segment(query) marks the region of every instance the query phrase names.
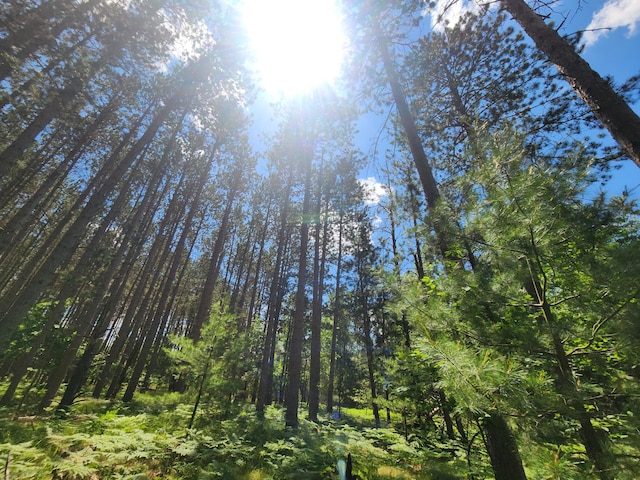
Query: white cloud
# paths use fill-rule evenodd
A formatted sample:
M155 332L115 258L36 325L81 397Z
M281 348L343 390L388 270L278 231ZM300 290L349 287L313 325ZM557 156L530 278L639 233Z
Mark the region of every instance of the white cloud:
M372 221L372 226L376 229L380 228L381 227L383 223L383 219L380 216L376 215ZM372 232L372 239L373 237L374 236Z
M373 177L369 177L367 178L358 180L366 194L366 200L365 200L368 205L376 205L380 203L381 198L388 195L388 191L387 186L379 182Z
M601 37L607 35L608 31L626 26L628 30L627 34L628 38L636 33L636 29L640 20L640 0L608 0L600 10L594 13L591 22L586 28L584 35L584 39L586 46L592 45Z

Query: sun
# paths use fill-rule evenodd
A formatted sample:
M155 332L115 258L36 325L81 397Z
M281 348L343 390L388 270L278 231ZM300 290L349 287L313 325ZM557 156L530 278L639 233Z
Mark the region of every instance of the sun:
M308 93L320 85L333 82L339 74L342 66L346 41L342 25L342 19L338 6L331 0L244 0L242 12L256 72L264 89L270 94L281 94L288 97Z

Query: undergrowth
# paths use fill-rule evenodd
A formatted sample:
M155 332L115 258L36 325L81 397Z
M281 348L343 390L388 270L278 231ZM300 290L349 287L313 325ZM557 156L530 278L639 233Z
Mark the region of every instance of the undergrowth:
M282 409L274 407L268 408L263 419L258 419L250 406L241 407L226 419L204 409L194 429L186 430L192 407L175 395L140 395L134 404L123 405L81 398L69 412L27 417L12 417L7 410L0 411L0 455L4 466L8 457L9 479L71 479L75 480L116 479L249 479L257 480L306 479L338 479L336 463L351 454L353 461L353 473L364 479L390 479L441 480L467 478L454 473L466 471L466 463L450 452L439 452L406 439L390 428L377 429L364 425L364 421L350 422L349 416L338 419L323 417L318 424L301 419L298 430L285 428Z

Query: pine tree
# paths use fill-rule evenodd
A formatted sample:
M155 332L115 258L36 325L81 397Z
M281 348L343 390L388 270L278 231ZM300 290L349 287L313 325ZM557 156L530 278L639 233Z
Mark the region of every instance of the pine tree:
M530 8L524 0L502 0L501 4L522 27L533 40L538 48L545 53L588 107L636 165L640 166L640 118L617 92L612 88L611 84L594 71L585 60L581 58L572 45Z

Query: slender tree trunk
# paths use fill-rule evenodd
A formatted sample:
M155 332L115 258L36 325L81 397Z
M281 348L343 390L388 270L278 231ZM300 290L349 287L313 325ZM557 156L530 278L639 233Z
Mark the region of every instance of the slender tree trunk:
M88 377L93 360L100 351L102 344L99 334L104 332L104 329L96 326L96 333L92 335L87 344L84 351L74 368L60 402L57 407L59 409L68 409L72 404L80 390L85 383Z
M298 266L298 279L295 300L295 309L291 327L291 340L289 350L288 373L288 381L285 393L285 421L287 426L297 428L298 422L299 390L300 391L302 367L302 350L305 330L306 296L305 291L306 287L307 275L308 221L310 210L312 163L312 157L313 153L306 142L299 142L302 156L305 166L305 181L302 218L300 229L300 250Z
M161 271L168 261L174 237L178 228L178 224L184 212L184 202L179 193L180 185L170 203L166 213L164 222L168 227L162 236L155 241L159 246L160 256L154 263L156 275L149 277L147 294L137 314L145 318L144 323L146 327L143 332L143 338L137 350L137 358L123 398L123 402L130 402L132 399L152 348L157 337L165 335L163 327L167 319L160 315L154 315L149 305L159 302L157 295L158 290L150 279L157 277L162 278ZM183 231L178 244L184 245L188 232ZM170 265L170 271L178 268L179 262Z
M397 245L396 228L395 209L396 202L392 200L387 211L389 223L394 268L394 273L398 278L400 275L400 258ZM403 312L401 318L401 325L404 338L404 344L407 349L411 348L410 327L407 319L407 315ZM387 189L390 193L393 191L389 181L387 178Z
M83 317L92 317L88 324L94 325L92 336L89 340L84 353L71 374L69 383L58 408L67 407L71 405L78 391L85 383L89 368L94 358L100 351L103 337L109 321L109 315L114 307L114 303L121 297L126 282L123 281L117 293L113 295L103 304L103 299L99 294L94 297L89 304L83 308ZM48 393L42 403L43 408L46 401L51 402L67 372L56 371L48 386ZM118 255L97 286L97 291L106 290L117 268L119 262ZM73 363L67 363L69 369Z
M54 281L58 267L70 259L86 231L87 226L101 211L106 201L117 184L123 177L141 152L152 140L160 127L172 111L179 98L176 96L165 105L157 114L143 135L132 147L116 168L89 200L78 217L68 229L48 257L31 277L27 286L23 288L22 282L16 282L16 297L8 300L11 302L0 321L0 349L6 348L12 334L46 288Z
M622 98L613 89L610 83L604 79L576 52L574 48L526 4L525 0L501 0L501 4L514 18L533 40L538 48L543 51L593 113L636 165L640 166L640 118Z
M38 189L10 219L5 223L0 231L0 258L2 258L18 238L26 238L25 230L31 224L36 223L36 218L50 205L51 199L57 188L73 169L83 150L98 130L112 114L121 96L116 95L87 128L64 159L52 172L48 174L46 180L40 185Z
M74 44L57 53L56 51L56 56L51 58L45 67L33 75L20 85L15 87L10 93L6 92L0 95L0 112L7 105L11 104L22 96L27 97L32 88L49 75L58 66L64 61L72 57L74 52L80 50L95 36L90 33L80 39Z
M104 335L109 323L109 309L105 308L98 314L100 299L99 292L95 292L94 307L90 310L97 312L93 315L99 319L82 356L75 367L58 408L67 408L71 405L78 392L84 385L88 377L89 370L95 357L102 349ZM154 191L159 184L164 170L170 166L170 156L174 148L176 139L182 120L175 127L157 167L150 181L149 190ZM125 191L122 190L103 222L105 231L108 224L107 220L116 214L120 209L118 205L126 199ZM108 274L102 281L100 285L105 290L111 281L116 265L109 268ZM94 249L88 249L83 256L83 260L88 256L93 257L93 250L97 249L97 243ZM80 261L76 269L81 272L86 268L83 264L90 260ZM166 214L171 217L171 208ZM182 182L179 182L178 190ZM176 248L177 252L180 244Z
M292 259L292 253L291 243L286 236L283 244L284 250L284 260L281 264L278 274L278 280L276 294L274 298L273 310L270 312L273 317L275 323L273 325L275 329L274 333L271 337L268 347L269 356L268 361L269 368L268 372L266 390L267 395L265 399L266 404L270 404L274 401L273 398L274 389L273 387L275 359L277 336L277 331L280 324L281 313L284 296L287 291L286 287L287 275ZM282 404L284 400L284 387L286 376L288 358L287 354L291 339L290 321L287 327L285 354L282 359L282 370L278 392L278 396L275 401ZM288 227L285 231L285 235L290 235L292 230Z
M251 296L247 318L246 330L248 333L251 329L255 310L256 299L258 292L258 285L262 269L262 265L266 236L270 220L271 204L271 199L270 201L264 219L264 223L260 237L260 246L255 268L255 273L252 285Z
M425 198L430 209L435 208L440 198L438 187L429 162L425 152L413 117L410 111L402 88L397 78L397 74L390 56L387 44L381 32L378 32L376 40L378 49L382 57L384 68L403 127L425 195Z
M55 369L49 376L46 387L46 391L39 405L39 409L47 408L52 402L57 394L61 384L63 383L65 377L70 370L76 358L76 355L87 335L93 326L90 321L79 321L76 332L73 337L70 343L66 348L60 362ZM83 311L78 318L82 318L82 313L87 313Z
M131 280L131 272L144 245L145 239L150 231L157 206L157 200L165 196L169 187L168 181L164 189L158 192L148 191L144 198L142 203L135 213L130 223L132 227L128 237L133 240L127 252L124 243L116 256L121 257L126 252L126 257L117 276L120 281L113 285L105 309L113 309L113 303L126 296L125 289L132 291L130 295L122 301L122 312L114 317L122 320L98 378L92 394L97 399L108 380L112 366L129 340L129 344L141 329L149 298L147 294L149 280L153 275L153 271L161 254L161 249L165 242L162 234L168 227L170 216L166 214L157 229L160 233L152 245L136 279Z
M336 266L335 289L335 294L333 310L333 321L331 342L330 361L327 395L327 413L333 413L333 395L336 367L337 337L341 312L341 284L342 262L343 240L342 242L344 222L343 223L344 215L341 210L339 220L338 251Z
M263 414L265 405L269 405L271 398L271 392L273 381L273 376L272 345L275 345L275 340L277 332L278 321L277 308L277 302L280 297L280 293L282 280L280 271L282 266L286 242L287 222L290 204L290 197L292 186L292 178L290 173L283 194L284 201L280 215L280 225L277 242L277 250L275 263L269 291L269 300L266 317L266 334L264 340L264 347L262 353L262 359L260 369L260 377L256 405L256 410L260 416Z
M68 276L63 283L56 303L47 314L45 323L38 335L34 338L29 351L22 355L21 360L12 372L13 376L11 384L0 401L0 404L9 404L3 402L10 402L18 383L28 368L43 344L50 334L54 326L60 319L67 307L66 302L78 289L78 284L85 273L90 271L90 267L97 254L98 249L108 228L128 197L126 190L121 190L108 213L102 220L92 239L75 266L73 273ZM100 292L94 292L97 297Z
M376 40L377 46L382 58L384 67L397 109L412 155L421 183L424 193L426 202L430 210L434 210L440 199L440 195L438 187L419 135L415 120L411 113L392 61L387 44L382 34L378 29ZM434 221L434 228L437 237L438 247L444 259L448 259L448 243L438 222Z
M410 197L411 213L413 225L414 233L415 252L414 253L414 261L416 268L416 272L420 281L425 277L423 257L421 244L419 236L418 222L419 218L419 211L418 202L416 196L416 189L411 180L407 183L409 184L408 189Z
M447 436L449 439L453 440L455 439L455 435L453 427L453 422L451 417L450 410L447 400L446 396L443 390L439 389L438 392L438 398L440 403L440 407L443 414Z
M104 284L104 291L110 290L105 296L109 298L107 303L111 304L113 300L120 298L122 290L124 289L132 267L147 237L152 224L152 219L156 210L158 200L164 197L169 186L168 182L162 190L158 191L153 188L147 189L143 199L135 210L128 224L129 226L125 231L126 238L120 246L110 267L109 280L116 275L116 269L120 269L117 278L121 279L113 284L108 289L108 284ZM92 395L97 399L107 382L110 369L120 352L121 346L128 336L132 317L125 318L107 356L105 363L96 381ZM133 315L133 308L130 315ZM139 298L134 295L134 299ZM130 310L126 310L128 315Z
M4 149L0 154L0 178L5 178L21 158L23 153L34 142L36 138L56 116L73 104L74 99L80 90L82 83L80 79L74 78L71 83L58 94L53 96L51 100L38 114L13 142Z
M367 364L368 379L372 400L372 407L376 429L381 425L380 420L379 407L377 403L377 392L375 380L375 374L373 348L374 347L371 335L371 323L368 311L368 302L366 296L366 292L362 291L360 293L361 296L364 344L366 352Z
M376 36L375 40L382 58L387 79L390 85L403 128L408 141L414 162L420 178L428 207L432 210L438 203L440 196L438 188L420 138L415 121L410 111L391 58L386 41L380 29L376 27ZM499 440L508 448L499 451L500 458L496 457L496 461L492 460L492 464L497 480L503 480L507 478L514 480L522 480L526 478L517 446L506 421L496 414L495 420L501 428L495 428L493 442L494 446ZM434 221L433 227L436 233L438 246L443 259L451 258L448 252L448 242L440 222ZM510 464L514 476L508 477L498 476L506 473L502 468L503 464Z
M194 422L204 389L205 384L208 376L211 363L213 356L213 348L210 348L206 363L205 368L199 383L197 395L195 401L187 428L189 430L193 428Z
M314 241L313 286L311 328L309 382L308 413L308 419L317 423L320 399L321 350L322 309L324 288L324 273L326 250L326 231L327 221L325 212L324 222L319 222L322 208L322 182L319 181L318 195L315 215L318 217L315 226ZM319 172L323 172L323 166L321 162ZM323 236L320 231L324 230Z
M242 170L238 169L234 176L233 184L230 187L227 198L227 203L220 224L217 237L212 251L211 258L199 304L197 313L191 331L190 337L196 342L200 339L202 327L209 319L213 298L213 294L220 270L220 262L222 258L224 245L228 235L230 224L230 217L233 207L235 197L240 187Z
M165 277L164 286L157 301L154 315L161 318L155 320L156 322L166 324L169 318L171 309L171 299L177 291L182 275L178 277L178 272L183 262L183 257L187 241L191 232L193 221L196 211L199 211L201 202L200 199L205 182L203 181L199 183L201 187L196 193L184 223L180 238L174 250L169 271ZM158 353L164 339L164 335L159 335L156 340L156 350L147 369L147 377L151 374ZM148 382L145 378L144 385ZM185 269L183 267L182 273L183 275ZM195 241L194 237L192 245Z
M43 47L55 44L57 37L66 29L82 18L90 9L99 4L99 0L89 0L77 5L76 9L68 13L63 20L52 26L50 24L50 19L57 9L68 7L64 2L54 1L44 2L29 12L28 20L23 27L9 35L0 41L0 51L11 52L11 56L19 60L24 60ZM5 60L0 63L0 80L3 80L12 73L14 68L12 62Z
M252 237L252 234L255 229L255 217L253 217L246 232L246 237L238 240L238 244L236 249L237 253L233 261L233 267L229 270L233 270L235 278L229 303L229 307L230 313L235 314L239 309L239 298L242 292L248 283L247 272L251 271L254 258L256 243ZM238 323L238 330L241 331L245 329L245 326ZM241 322L241 316L238 314L238 322ZM250 244L252 244L252 248L250 250Z

